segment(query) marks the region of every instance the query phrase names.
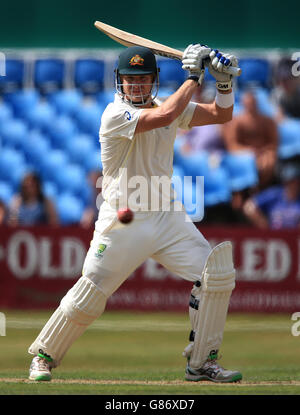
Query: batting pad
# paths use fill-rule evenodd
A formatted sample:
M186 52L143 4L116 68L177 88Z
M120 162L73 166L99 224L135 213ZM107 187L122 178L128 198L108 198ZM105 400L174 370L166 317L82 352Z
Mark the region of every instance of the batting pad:
M198 310L193 313L193 318L194 340L189 361L190 368L199 369L204 363L212 350L218 350L222 342L227 313L231 294L235 286L235 270L233 265L232 252L232 246L230 242L226 241L216 246L212 251L207 259L202 275L201 288L199 299Z
M94 320L102 314L105 308L107 299L97 286L92 283L87 277L81 277L73 287L72 287L61 301L60 305L50 318L40 333L37 338L29 348L28 353L36 355L40 353L48 355L53 359L52 367L57 367L60 363L64 355L73 343L86 329Z

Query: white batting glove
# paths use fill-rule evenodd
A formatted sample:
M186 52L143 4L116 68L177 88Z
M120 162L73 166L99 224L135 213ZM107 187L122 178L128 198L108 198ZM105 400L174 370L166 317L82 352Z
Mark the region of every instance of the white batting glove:
M238 59L233 55L228 54L224 54L215 49L211 51L209 57L210 57L210 61L208 65L208 69L210 73L216 80L216 85L217 89L224 91L228 90L232 88L232 75L228 73L229 66L238 67Z
M211 49L205 46L198 44L191 44L184 50L182 60L182 69L187 70L189 73L188 79L192 79L201 84L204 76L205 67L204 66L204 60L208 58L211 51Z

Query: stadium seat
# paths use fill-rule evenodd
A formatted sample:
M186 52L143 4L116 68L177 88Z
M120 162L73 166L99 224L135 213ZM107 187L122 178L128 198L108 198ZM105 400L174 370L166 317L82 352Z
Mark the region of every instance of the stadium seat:
M82 216L83 212L83 204L81 200L72 195L68 193L62 193L57 199L56 205L59 218L61 225L70 225L75 224L79 222Z
M278 127L279 139L279 145L278 154L280 159L287 159L300 154L300 121L297 119L293 119L289 118L291 119L286 119L280 123L279 123Z
M193 152L195 153L185 155L181 155L180 161L180 165L184 170L185 175L187 176L191 176L194 178L197 176L205 176L206 173L209 167L209 160L208 153L203 151L204 152Z
M253 152L246 152L227 153L223 158L221 165L227 172L229 178L230 188L231 191L240 191L249 188L254 187L258 182L258 175L255 156Z
M101 154L100 150L93 152L87 160L86 158L83 164L83 165L87 173L88 173L94 170L102 170Z
M5 64L5 76L0 76L0 93L9 93L16 90L20 89L24 86L25 64L22 59L6 59Z
M105 89L105 90L99 92L96 96L97 101L101 106L105 108L109 103L114 102L115 95L116 91L115 89L111 89L109 90Z
M226 170L221 167L218 168L210 169L208 173L204 176L204 202L205 206L214 206L222 203L226 203L230 201L231 197L231 192L229 180Z
M183 70L181 61L166 59L160 59L158 62L158 66L160 70L159 75L159 83L160 87L164 88L168 88L174 91L185 81L186 77L186 71Z
M75 61L74 74L74 81L75 87L80 89L84 94L88 95L92 95L97 93L104 88L104 75L105 65L103 60L97 59L79 59Z
M43 191L46 197L47 197L53 201L55 204L58 196L58 191L57 187L55 183L50 181L45 181L43 184Z
M47 134L52 128L56 121L56 113L52 106L47 102L41 102L38 104L27 113L25 118L28 124L31 129L37 129Z
M26 89L18 91L12 92L4 95L5 102L9 103L13 109L15 116L21 118L26 116L27 112L32 110L38 103L40 98L39 94L36 90L32 89Z
M30 131L26 139L23 143L23 148L24 154L26 158L27 164L31 164L38 173L41 174L42 169L46 159L50 153L51 149L49 141L45 135L38 131Z
M13 189L10 184L9 184L5 181L0 181L0 201L4 202L8 206L12 198L14 192Z
M13 116L13 112L11 108L8 104L4 102L0 102L0 133L1 135L2 128L9 119L10 121Z
M93 143L93 137L90 136L86 134L79 134L81 135L74 136L67 147L68 155L69 153L70 160L77 164L84 165L86 159L88 159L92 154L92 153L96 151L95 145Z
M237 82L239 87L244 88L250 86L259 86L263 87L268 88L270 87L271 73L271 66L268 60L264 59L250 58L239 59L239 65L242 70L241 75L237 78Z
M53 93L49 96L49 101L55 108L58 114L64 114L70 116L72 116L79 112L82 99L82 94L78 90L72 89L63 90L57 91Z
M55 171L53 171L52 177L60 193L68 191L69 193L74 195L80 197L81 190L87 185L86 178L84 170L80 167L74 164L67 164L66 165L57 167Z
M67 166L68 162L68 158L65 152L61 150L55 149L57 150L53 150L44 158L43 162L40 167L41 168L40 173L42 177L42 179L48 181L55 180L58 174L58 172L62 171Z
M91 102L81 107L80 111L76 114L76 118L79 129L84 133L92 135L96 140L95 142L97 142L99 138L99 133L101 118L104 108L95 102Z
M0 153L0 180L6 180L10 181L13 170L17 170L25 165L25 161L24 157L22 153L14 149L10 148L3 148Z
M2 144L8 147L17 149L21 149L25 140L27 139L28 129L26 125L23 121L14 119L10 119L3 123L1 130Z
M52 144L54 148L65 149L68 145L70 141L72 141L74 135L78 133L78 129L73 119L66 115L61 115L56 118L55 122L49 132L49 136L51 139Z
M58 89L62 89L64 85L65 78L66 65L64 59L52 58L45 58L41 59L36 59L34 66L34 84L37 89L43 94L48 94Z
M15 169L11 170L9 177L9 182L13 188L15 192L20 190L20 186L22 181L24 177L29 171L29 170L26 164L22 164L24 165L17 165Z

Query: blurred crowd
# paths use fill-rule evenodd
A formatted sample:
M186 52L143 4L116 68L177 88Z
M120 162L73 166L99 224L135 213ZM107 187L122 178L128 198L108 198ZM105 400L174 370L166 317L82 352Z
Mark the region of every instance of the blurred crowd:
M199 160L199 167L205 153L210 167L209 174L203 176L209 186L210 174L213 177L218 167L228 165L227 174L232 169L230 196L218 202L205 204L205 210L202 225L244 225L267 229L297 228L300 224L300 152L282 150L281 142L285 124L290 128L295 125L296 133L300 138L300 80L292 74L290 59L282 59L278 64L274 77L273 87L268 92L269 108L263 107L264 97L261 89L250 85L245 89L237 91L237 103L232 121L222 125L212 125L196 127L188 131L179 131L175 146L174 162L176 167L181 168L181 163ZM18 190L8 205L0 199L0 224L15 226L49 225L54 226L61 225L55 202L44 190L42 180L38 173L32 171L25 174ZM85 228L92 227L98 215L99 203L95 203L101 194L99 183L102 175L101 170L90 170L86 186L90 187L84 208L75 223ZM197 102L213 102L215 94L215 89L209 82L199 89L193 100ZM243 173L252 163L253 172L249 171L241 181ZM222 186L222 174L218 179ZM290 147L294 149L292 142Z

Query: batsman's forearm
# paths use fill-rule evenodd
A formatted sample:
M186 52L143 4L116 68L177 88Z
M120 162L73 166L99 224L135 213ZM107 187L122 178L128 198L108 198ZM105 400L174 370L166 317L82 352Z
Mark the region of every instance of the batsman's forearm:
M168 98L158 109L162 117L168 120L168 123L172 123L177 117L181 115L190 101L198 86L196 82L192 80L186 80L180 87L177 91L170 96Z

